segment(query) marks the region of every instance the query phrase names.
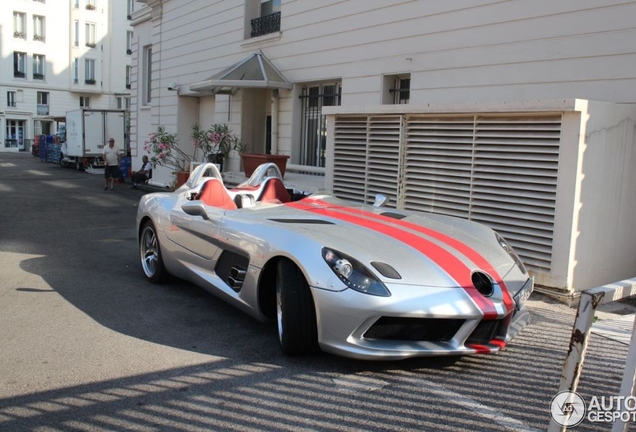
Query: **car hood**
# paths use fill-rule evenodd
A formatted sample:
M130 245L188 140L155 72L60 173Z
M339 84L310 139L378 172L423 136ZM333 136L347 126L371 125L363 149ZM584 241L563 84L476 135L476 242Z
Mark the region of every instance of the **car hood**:
M372 269L384 283L391 284L448 287L466 286L472 284L471 276L474 271L483 271L498 283L516 264L498 243L494 231L480 224L448 216L412 212L355 204L327 195L313 195L298 202L245 212L241 212L244 217L264 219L275 226L277 232L281 230L300 241L329 248L350 256ZM399 279L386 270L386 264L399 273Z

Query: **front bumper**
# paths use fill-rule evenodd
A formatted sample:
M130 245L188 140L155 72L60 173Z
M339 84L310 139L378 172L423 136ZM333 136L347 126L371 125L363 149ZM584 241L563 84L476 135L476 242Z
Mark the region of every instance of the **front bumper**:
M526 307L515 307L506 315L496 320L484 320L482 313L462 288L413 287L415 286L391 286L392 297L379 297L363 294L349 289L339 292L335 292L312 288L317 314L319 344L324 351L347 357L371 360L395 360L413 357L478 354L495 352L505 347L529 322L530 315ZM534 282L530 279L523 286Z

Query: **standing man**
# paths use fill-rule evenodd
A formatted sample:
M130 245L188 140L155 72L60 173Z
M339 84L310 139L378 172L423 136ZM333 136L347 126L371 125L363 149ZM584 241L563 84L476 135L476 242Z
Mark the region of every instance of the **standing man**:
M117 146L115 146L115 142L114 138L109 138L108 145L104 147L103 153L106 164L104 174L105 172L105 186L103 190L106 191L108 188L108 182L110 178L110 188L112 192L114 189L114 180L117 176L120 162L120 157L119 150Z
M137 189L140 183L144 183L145 181L149 179L149 175L151 170L152 170L152 166L149 161L148 156L144 155L142 158L142 168L138 171L132 172L131 177L133 184L132 189Z

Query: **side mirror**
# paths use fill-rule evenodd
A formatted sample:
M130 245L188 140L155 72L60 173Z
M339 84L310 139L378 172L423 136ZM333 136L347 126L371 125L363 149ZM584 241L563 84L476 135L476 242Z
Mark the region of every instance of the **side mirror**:
M209 216L205 208L204 204L199 201L194 201L192 202L184 203L181 207L184 212L189 215L194 216L201 216L204 220L208 220Z
M375 201L373 205L375 207L383 207L389 202L389 198L381 194L377 194L375 197Z

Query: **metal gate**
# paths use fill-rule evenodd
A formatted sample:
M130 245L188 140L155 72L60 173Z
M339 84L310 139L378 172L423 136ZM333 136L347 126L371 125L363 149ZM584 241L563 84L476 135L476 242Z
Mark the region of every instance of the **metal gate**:
M302 112L300 162L301 165L320 167L325 167L326 149L326 116L322 115L322 106L338 106L341 102L341 87L339 83L331 83L329 84L318 84L304 87L300 98L302 102Z

